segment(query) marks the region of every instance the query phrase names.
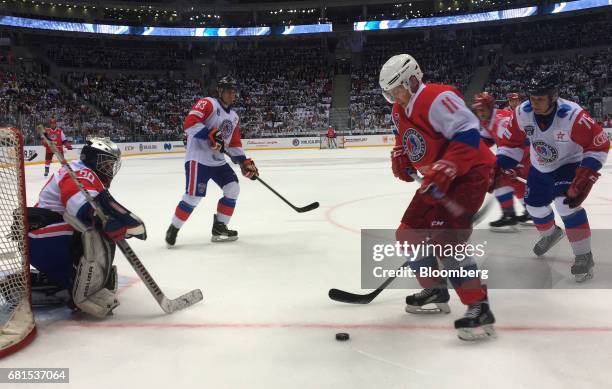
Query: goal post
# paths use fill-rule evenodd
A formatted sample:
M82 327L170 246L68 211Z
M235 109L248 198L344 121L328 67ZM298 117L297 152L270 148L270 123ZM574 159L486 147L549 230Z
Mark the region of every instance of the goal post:
M0 128L0 358L15 352L24 347L34 339L36 332L36 328L31 305L30 265L28 256L26 192L23 151L23 138L19 130L14 128Z

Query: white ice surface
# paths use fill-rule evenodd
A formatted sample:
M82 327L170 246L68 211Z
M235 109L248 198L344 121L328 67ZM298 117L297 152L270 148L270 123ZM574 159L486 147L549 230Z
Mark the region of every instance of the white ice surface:
M0 367L70 367L70 385L22 385L18 387L131 388L464 388L612 388L612 315L610 290L493 290L489 296L497 321L498 339L477 344L459 341L451 324L465 311L454 293L451 298L452 314L436 316L413 316L404 312L405 289L385 291L370 305L356 306L332 302L326 295L331 287L360 291L360 228L396 228L416 186L395 180L390 171L387 147L363 149L250 152L264 179L299 206L318 200L322 207L306 214L295 213L259 183L241 179L241 192L231 227L239 231L240 240L228 244L210 243L210 229L220 190L211 182L208 194L180 232L175 249L166 249L163 237L184 187L183 155L126 158L111 189L115 198L146 221L149 237L145 243L131 238L129 242L167 295L172 298L197 287L204 291L204 302L169 316L164 314L119 252L116 259L122 281L121 304L110 319L97 321L72 316L63 308L38 313L38 338L26 349L1 361ZM608 168L586 202L592 228L609 228L612 209L612 177ZM26 168L29 204L33 204L44 182L42 165ZM333 339L336 332L350 332L351 340L343 343ZM499 216L496 209L487 221ZM533 242L524 242L528 253ZM520 235L509 235L507 239L520 239Z

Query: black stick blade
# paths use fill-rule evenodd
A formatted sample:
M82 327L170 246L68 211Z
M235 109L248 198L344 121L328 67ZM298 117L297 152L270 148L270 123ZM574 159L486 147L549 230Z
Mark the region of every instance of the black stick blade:
M368 304L381 292L378 290L365 295L355 294L337 289L330 289L328 293L329 298L335 301L353 304Z
M310 211L318 208L319 207L319 203L317 201L306 206L299 208L295 208L297 212L302 213Z

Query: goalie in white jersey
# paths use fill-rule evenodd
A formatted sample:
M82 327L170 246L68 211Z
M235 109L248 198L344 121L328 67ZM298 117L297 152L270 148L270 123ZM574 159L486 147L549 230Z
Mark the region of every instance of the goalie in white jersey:
M606 161L610 143L604 131L578 104L558 97L558 76L553 73L540 73L535 76L529 88L529 100L518 106L508 133L502 138L496 162L501 169L511 170L515 168L523 156L523 146L525 138L529 138L531 166L527 181L527 193L525 200L528 210L541 237L534 247L534 253L539 256L544 254L563 237L563 230L555 224L554 212L549 204L553 203L566 228L566 233L576 258L570 270L579 283L591 277L594 264L590 241L590 230L586 212L581 206L600 175L599 171Z
M223 197L218 201L216 214L214 215L211 240L215 242L224 241L235 241L238 237L237 231L228 229L228 225L234 210L240 189L237 176L226 161L224 154L228 154L234 163L239 163L243 176L253 179L259 174L253 161L245 156L241 141L239 121L239 117L232 108L238 93L236 79L227 76L220 79L217 84L218 98L208 97L198 100L187 115L183 125L187 138L185 162L186 185L184 194L177 206L165 239L169 248L175 244L178 231L183 225L205 195L208 182L212 179L223 191Z

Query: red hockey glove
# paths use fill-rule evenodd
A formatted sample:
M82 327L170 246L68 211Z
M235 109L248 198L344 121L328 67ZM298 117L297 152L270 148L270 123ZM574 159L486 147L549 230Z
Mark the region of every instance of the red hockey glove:
M576 171L576 174L571 184L566 193L567 198L564 200L564 204L568 204L570 208L575 208L581 205L588 195L593 185L601 174L592 169L584 166L579 166Z
M72 150L73 148L72 144L70 142L66 142L65 144L64 142L64 148L65 146L67 150Z
M492 182L488 190L489 193L492 193L495 189L500 187L504 185L503 181L509 179L516 179L519 175L518 168L523 165L519 165L515 168L511 169L503 169L498 166L495 167L494 172L494 177Z
M240 165L243 176L255 181L255 177L259 175L258 170L254 163L251 159L245 159Z
M420 193L425 193L430 192L433 194L435 193L434 197L440 197L447 193L451 182L455 179L457 172L456 165L452 162L445 160L439 160L432 165L424 174L423 181L419 190Z
M395 177L403 181L409 182L413 182L415 180L410 176L411 172L415 171L413 166L405 152L403 146L395 146L391 152L391 160L392 170Z
M208 136L208 140L209 138L210 145L213 150L223 152L224 141L221 133L220 133L218 128L214 128L209 131Z

